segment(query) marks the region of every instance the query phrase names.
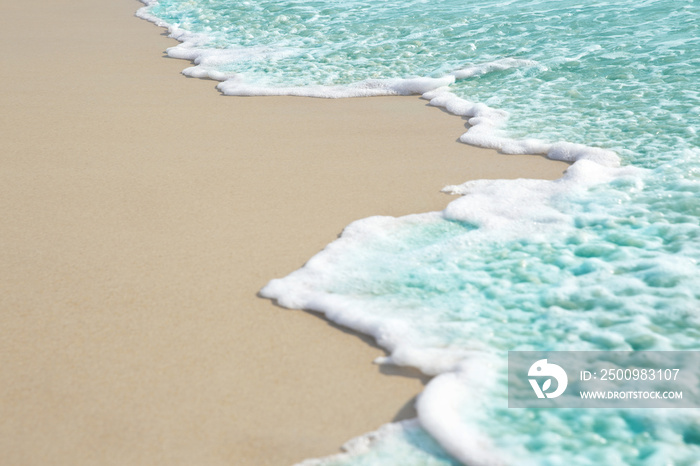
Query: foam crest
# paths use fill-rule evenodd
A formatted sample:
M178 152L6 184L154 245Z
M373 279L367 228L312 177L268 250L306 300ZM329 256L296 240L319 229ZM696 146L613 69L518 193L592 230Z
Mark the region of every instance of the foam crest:
M138 0L145 5L137 10L135 14L138 17L146 20L155 24L156 26L169 28L170 24L168 22L150 13L150 9L154 6L158 4L158 0Z
M474 466L501 466L513 463L513 458L508 458L506 453L496 453L491 439L481 433L479 427L464 422L460 414L464 411L465 400L473 400L473 408L478 409L481 402L493 389L493 364L498 363L485 354L462 362L459 370L442 374L433 379L421 394L416 404L419 422L451 455L467 465Z
M460 141L473 145L497 150L507 154L536 154L545 155L549 158L573 163L579 160L589 160L601 165L611 167L619 167L620 159L614 151L568 142L548 143L542 140L531 138L517 139L505 136L503 130L509 115L505 111L491 108L483 103L474 103L459 97L444 88L422 94L422 98L429 100L429 105L440 107L455 115L467 117L470 129L460 137Z
M574 218L557 204L558 199L576 192L584 191L597 184L609 183L616 179L634 179L638 182L644 171L635 167L613 168L582 158L568 168L562 178L553 181L528 179L510 180L477 180L458 185L446 186L442 191L451 194L458 194L463 196L451 202L443 212L445 218L475 225L489 234L496 234L500 237L513 237L525 234L552 234L555 228L574 227Z
M618 167L620 164L620 159L614 151L598 148L586 146L587 145L565 142L558 142L550 145L546 153L547 157L551 159L569 162L573 162L581 160L588 160L603 166L612 167Z
M327 98L369 97L373 96L408 95L422 94L430 90L454 83L454 78L450 76L440 78L420 78L373 80L368 80L348 85L338 86L297 86L279 87L261 86L247 83L242 77L235 77L220 83L217 87L221 92L227 95L247 96L262 95L284 95Z

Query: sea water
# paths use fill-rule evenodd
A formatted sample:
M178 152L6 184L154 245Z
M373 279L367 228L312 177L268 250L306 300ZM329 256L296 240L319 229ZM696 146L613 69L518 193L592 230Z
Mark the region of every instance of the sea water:
M139 15L169 28L181 44L168 50L170 56L193 60L185 75L218 79L220 92L233 95L283 94L328 97L417 94L452 113L468 118L470 126L461 141L512 153L532 153L573 162L561 180L456 181L444 191L460 195L441 212L361 219L346 227L341 237L288 277L272 280L261 292L286 307L316 310L342 325L372 335L390 354L379 363L413 366L434 377L417 400L418 419L388 425L348 443L343 454L307 462L326 465L480 465L513 464L544 465L700 465L700 414L693 410L507 409L506 356L508 350L700 350L700 3L696 0L504 1L486 0L273 0L147 0Z

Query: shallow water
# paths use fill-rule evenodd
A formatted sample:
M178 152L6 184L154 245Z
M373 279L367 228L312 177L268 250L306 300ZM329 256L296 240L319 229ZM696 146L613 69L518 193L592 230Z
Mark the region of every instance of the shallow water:
M565 464L697 464L700 459L700 415L691 410L507 410L504 358L508 350L589 350L700 349L700 135L700 3L696 1L525 1L429 2L165 0L150 3L140 14L167 25L184 44L169 51L172 56L196 60L184 73L221 80L220 89L226 94L292 94L330 97L417 93L451 112L469 117L472 127L461 140L507 152L540 153L575 163L561 180L478 181L446 188L461 195L443 211L397 218L377 217L356 221L335 241L298 271L265 287L262 293L288 307L314 309L341 324L374 336L391 353L385 362L413 366L435 376L418 401L419 420L390 426L348 445L349 454L313 461L322 464Z

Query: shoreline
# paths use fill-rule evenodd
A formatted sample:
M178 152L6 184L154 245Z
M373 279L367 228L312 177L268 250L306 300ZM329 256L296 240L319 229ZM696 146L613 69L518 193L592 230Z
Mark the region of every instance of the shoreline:
M187 61L163 58L164 49L176 43L154 25L135 16L140 1L56 1L50 5L34 0L7 5L1 24L12 41L15 64L1 91L6 108L1 121L6 133L0 201L6 226L1 234L3 327L7 336L0 344L0 454L11 464L286 464L335 453L345 441L411 414L412 399L422 389L422 377L370 364L382 351L365 338L306 313L284 310L256 294L269 280L290 274L337 236L351 222L371 215L401 215L442 209L452 198L438 191L444 186L481 178L558 177L567 165L540 157L503 155L455 142L464 131L464 121L413 97L380 97L333 100L290 97L225 98L216 91L214 81L184 78L180 73Z

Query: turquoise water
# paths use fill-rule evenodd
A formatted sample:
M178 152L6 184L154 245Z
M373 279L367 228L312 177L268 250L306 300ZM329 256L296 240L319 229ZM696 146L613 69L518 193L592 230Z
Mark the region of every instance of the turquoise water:
M381 362L415 366L434 377L417 402L418 420L392 425L347 444L348 454L308 462L312 464L482 464L585 465L592 464L700 465L700 414L692 410L508 410L505 357L507 350L591 350L700 349L700 33L700 1L438 1L428 2L165 0L148 4L140 14L167 26L183 43L168 53L196 61L184 73L221 80L220 90L227 94L292 94L330 97L417 93L454 113L467 116L472 127L461 140L510 152L541 153L575 162L561 180L478 181L445 188L459 195L444 211L398 218L374 217L348 225L342 236L299 270L266 286L262 293L288 307L314 309L341 324L374 336L391 355Z

